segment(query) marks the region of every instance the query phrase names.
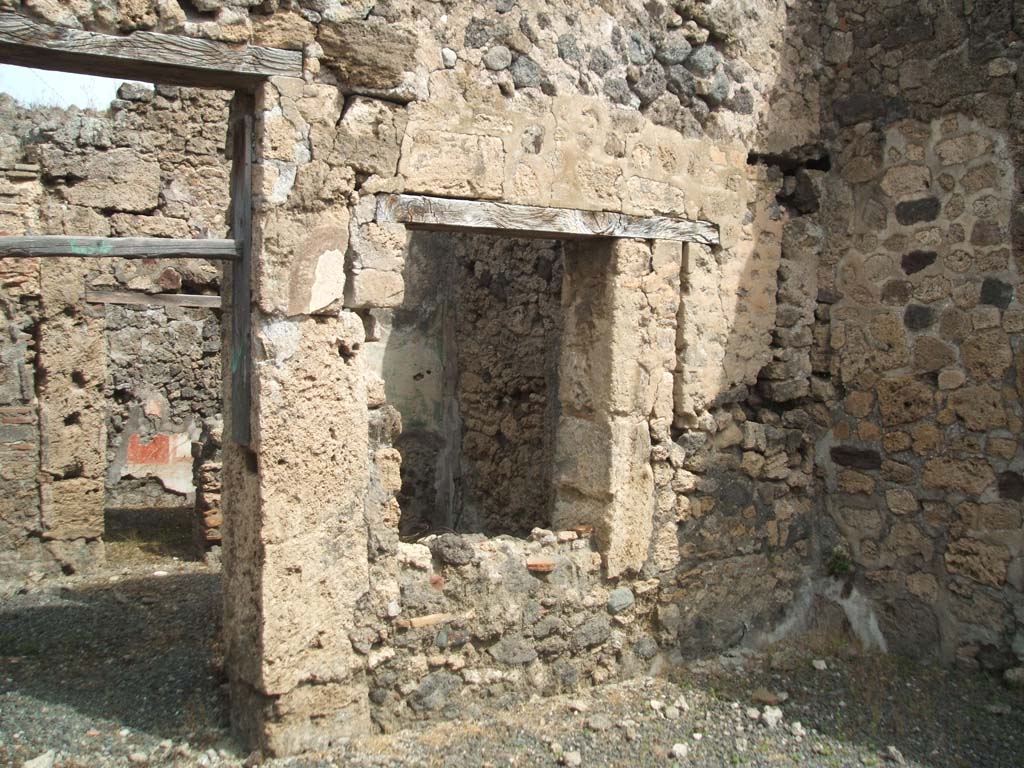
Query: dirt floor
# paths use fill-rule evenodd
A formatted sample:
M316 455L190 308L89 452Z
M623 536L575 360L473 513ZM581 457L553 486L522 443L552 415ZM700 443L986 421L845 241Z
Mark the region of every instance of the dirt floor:
M865 766L878 765L1024 767L1024 694L985 674L918 666L892 657L856 654L851 648L785 646L754 653L736 653L682 666L665 664L657 676L578 692L573 696L482 705L463 721L414 724L406 731L357 739L333 753L263 763L276 766L356 765L495 766L569 765L598 766L678 765L683 766ZM138 765L254 765L260 756L238 753L228 735L223 673L219 664L218 636L220 597L217 567L183 559L186 550L159 538L147 541L126 535L109 547L111 564L104 574L28 583L0 596L0 765L37 768Z

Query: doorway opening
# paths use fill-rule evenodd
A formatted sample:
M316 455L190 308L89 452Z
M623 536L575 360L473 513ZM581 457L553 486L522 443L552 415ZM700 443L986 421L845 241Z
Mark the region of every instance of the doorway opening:
M558 376L562 326L561 292L564 268L562 244L557 240L518 239L477 235L421 232L411 235L405 266L405 300L393 310L374 311L374 342L368 346L370 358L384 380L387 400L402 416L402 431L394 443L402 456L400 535L410 538L441 532L526 535L535 527L550 527L554 497L551 488L559 407Z

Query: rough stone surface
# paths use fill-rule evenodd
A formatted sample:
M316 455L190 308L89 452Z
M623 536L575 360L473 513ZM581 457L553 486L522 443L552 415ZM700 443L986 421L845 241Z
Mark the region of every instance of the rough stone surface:
M238 733L273 753L318 748L376 719L382 728L444 712L453 699L501 686L554 692L638 672L650 642L691 656L771 640L780 627L804 626L837 600L854 600L873 629L863 639L911 656L997 668L1011 665L1022 587L1020 536L1002 503L1016 503L1024 382L1019 299L1020 54L1009 5L905 11L878 3L676 4L672 8L584 3L316 5L317 11L203 1L196 17L156 12L153 4L23 3L18 12L119 35L145 27L224 40L304 47L304 79L276 78L259 89L254 260L253 442L223 445L227 656ZM600 241L565 244L560 278L548 245L511 248L505 272L478 251L461 286L464 313L414 311L416 238L373 229L373 195L388 191L578 209L707 219L719 227L719 246ZM43 178L66 190L64 216L97 233L120 231L181 194L154 184L153 166L74 162L43 152ZM484 521L507 511L531 539L471 534L472 561L438 566L399 546L398 530L413 494L446 522L467 508ZM85 440L18 439L32 424L32 394L11 403L10 444L64 484ZM11 330L4 393L24 392L33 335L31 300L4 313ZM449 352L476 323L475 350L511 352L453 366ZM57 334L87 350L96 323L80 314ZM107 207L86 212L75 175L78 166L96 170L91 190ZM79 133L94 145L118 151L103 124L84 118ZM39 342L62 376L77 363L44 334ZM71 272L42 303L60 307L83 275ZM626 586L635 606L610 616L609 593ZM16 167L7 171L3 195L24 202ZM74 412L38 410L43 427ZM83 418L79 438L103 433ZM39 221L17 212L21 232Z

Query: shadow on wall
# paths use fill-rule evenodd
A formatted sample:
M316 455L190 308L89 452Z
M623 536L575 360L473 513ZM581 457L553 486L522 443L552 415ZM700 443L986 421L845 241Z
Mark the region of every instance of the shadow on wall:
M402 486L398 496L401 507L400 533L406 538L444 531L526 534L535 526L550 526L552 498L550 478L558 413L557 387L561 316L562 252L559 242L419 232L411 234L404 271L404 303L388 312L374 312L378 353L388 403L401 413L401 432L394 445L402 454Z
M829 390L827 354L827 309L817 316L817 271L825 237L818 217L820 186L830 163L820 144L815 67L821 51L791 45L819 23L815 9L794 5L787 10L786 41L769 101L774 109L762 118L759 143L751 146L745 180L754 190L745 217L736 229L723 222L723 247L688 246L684 258L677 336L677 363L671 441L655 445L655 473L658 483L653 552L675 549L671 558L654 557L654 563L674 562L672 570L659 572L669 605L659 613L659 631L688 657L739 645L758 645L800 628L822 602L811 597L823 589L827 556L820 551L818 524L822 511L821 488L814 471L814 445L830 422L822 400Z

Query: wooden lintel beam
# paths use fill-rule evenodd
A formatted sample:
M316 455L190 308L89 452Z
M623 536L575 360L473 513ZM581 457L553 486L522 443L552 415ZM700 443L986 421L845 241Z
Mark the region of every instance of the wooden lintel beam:
M111 257L133 259L197 258L232 261L238 259L239 250L236 241L231 239L122 238L50 236L22 236L18 237L0 237L0 258L19 257Z
M237 46L204 39L142 31L123 36L108 35L49 25L9 12L0 12L0 62L38 68L153 82L161 84L251 90L262 80L274 76L302 77L302 52L243 45Z
M455 199L400 194L381 196L378 200L376 216L378 221L404 224L407 228L495 234L517 237L536 237L556 239L576 239L601 237L675 240L714 245L720 243L718 228L712 222L656 216L641 217L611 212L519 205L486 201Z
M169 294L149 294L137 291L98 291L86 290L84 296L86 303L140 306L182 307L187 308L219 309L221 305L221 297L217 295Z

